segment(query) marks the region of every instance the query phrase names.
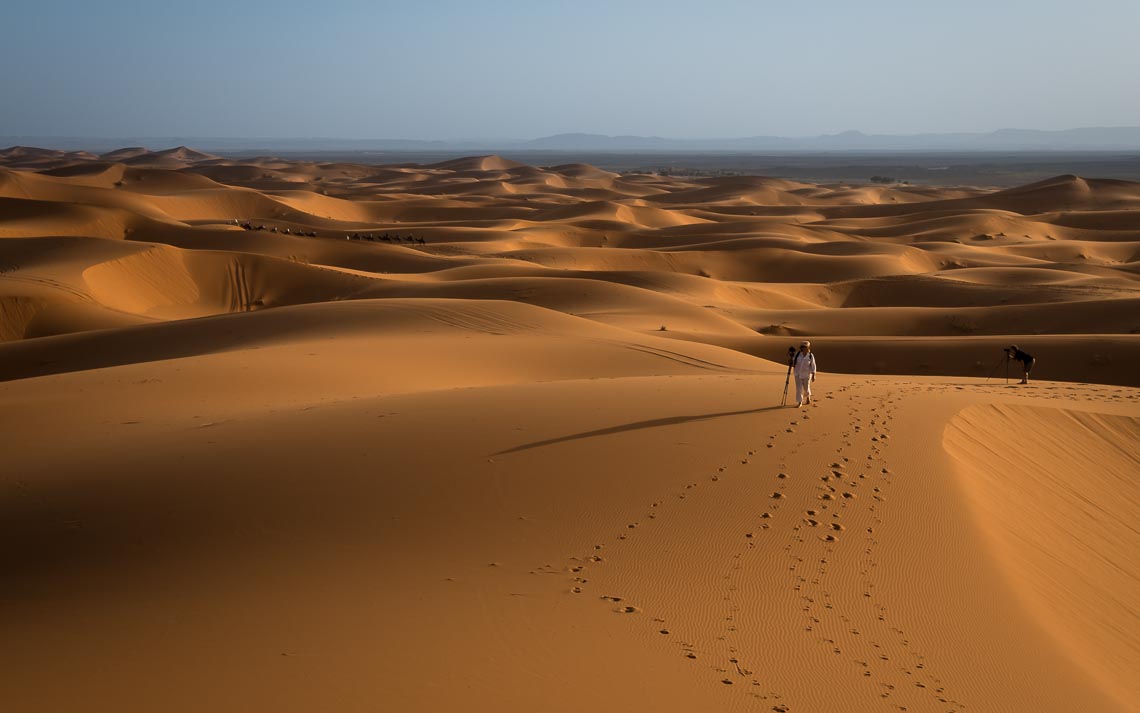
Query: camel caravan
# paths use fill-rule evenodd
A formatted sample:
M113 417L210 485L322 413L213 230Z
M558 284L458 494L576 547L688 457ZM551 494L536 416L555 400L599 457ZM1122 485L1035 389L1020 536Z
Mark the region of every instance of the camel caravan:
M345 240L350 240L394 243L399 244L411 244L426 245L427 241L423 236L391 234L374 235L373 233L361 233L355 232L345 236ZM232 223L248 231L265 231L287 235L293 235L307 237L319 237L316 231L293 230L287 227L280 229L276 226L267 228L263 223L255 225L249 221L242 221L235 218Z

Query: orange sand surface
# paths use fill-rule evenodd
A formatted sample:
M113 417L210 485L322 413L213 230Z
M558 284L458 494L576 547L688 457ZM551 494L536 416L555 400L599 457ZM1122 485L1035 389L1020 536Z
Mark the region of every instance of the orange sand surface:
M1009 190L807 184L759 177L693 178L614 174L581 164L538 168L491 156L426 165L382 166L223 159L187 149L124 149L102 156L13 147L0 154L0 711L602 711L607 712L1140 711L1140 233L1140 184L1065 176ZM810 337L821 368L810 407L781 407L787 347ZM1007 384L1001 348L1015 343L1038 358L1030 385Z

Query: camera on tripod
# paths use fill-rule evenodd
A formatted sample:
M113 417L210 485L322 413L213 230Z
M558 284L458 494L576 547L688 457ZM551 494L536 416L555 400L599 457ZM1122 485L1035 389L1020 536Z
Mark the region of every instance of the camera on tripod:
M787 363L788 369L785 382L781 405L786 405L791 375L794 366L797 353L797 347L793 346L789 346L787 353Z

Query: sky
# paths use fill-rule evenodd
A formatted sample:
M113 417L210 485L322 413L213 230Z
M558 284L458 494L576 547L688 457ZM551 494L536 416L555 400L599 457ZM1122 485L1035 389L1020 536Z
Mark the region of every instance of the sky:
M0 136L487 139L526 139L568 132L719 139L761 135L811 136L848 130L895 134L1140 125L1140 0L1031 1L761 0L578 0L262 1L3 0L0 23L9 28L0 47Z

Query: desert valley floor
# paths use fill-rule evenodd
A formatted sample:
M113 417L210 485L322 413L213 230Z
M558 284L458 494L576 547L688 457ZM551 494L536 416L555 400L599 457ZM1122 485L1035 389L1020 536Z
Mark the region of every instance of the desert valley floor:
M605 712L1140 711L1140 183L1065 176L1011 189L817 185L757 177L692 178L612 173L581 164L537 168L490 156L420 166L222 159L185 149L94 154L15 148L0 153L0 710L10 711L600 711ZM810 338L821 368L811 406L782 408L787 347ZM1028 386L1008 380L1001 349L1014 343L1039 358Z

